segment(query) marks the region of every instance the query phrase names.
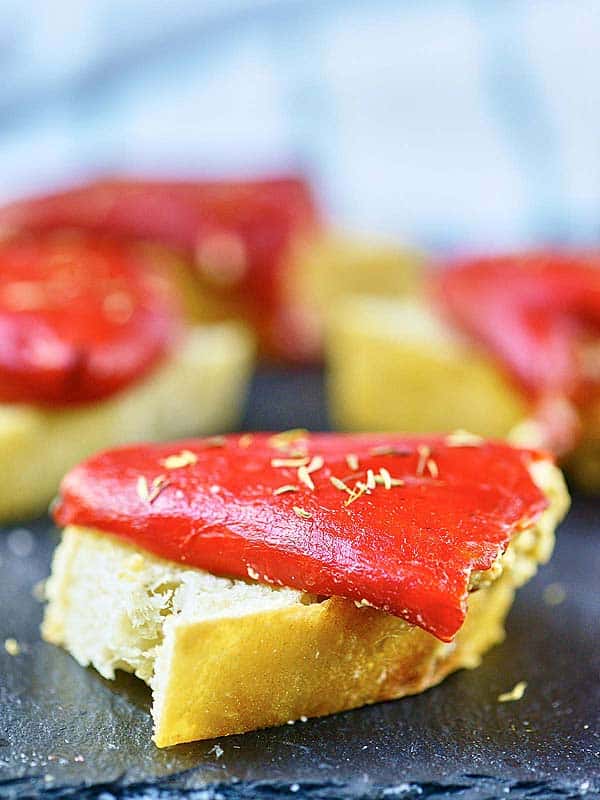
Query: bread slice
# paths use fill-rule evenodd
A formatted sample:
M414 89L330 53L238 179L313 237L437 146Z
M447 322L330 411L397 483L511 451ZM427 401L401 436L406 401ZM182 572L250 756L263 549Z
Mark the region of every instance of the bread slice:
M386 613L339 598L322 599L290 589L218 577L203 571L164 561L104 533L75 527L67 528L54 557L53 572L47 586L48 605L43 626L43 638L68 649L81 665L93 665L103 676L113 678L117 669L133 672L153 688L154 740L159 747L241 732L313 716L318 716L422 691L436 684L455 669L478 666L483 652L503 638L503 620L513 600L515 588L531 577L552 552L555 526L567 510L568 498L560 472L549 460L534 462L531 474L549 498L549 506L535 522L527 525L489 571L472 576L467 619L453 642L444 644L427 632Z
M418 298L383 298L371 296L357 296L340 303L330 321L327 344L329 402L333 419L341 429L419 432L440 432L463 428L485 437L504 438L515 424L527 415L529 408L518 392L487 355L450 327Z
M55 494L62 476L75 464L95 451L131 441L169 439L193 433L208 434L230 429L238 420L253 361L253 344L250 335L239 324L226 324L193 327L184 341L171 357L140 382L106 400L72 408L50 409L28 405L0 404L0 521L33 516L44 511Z
M331 308L341 297L371 291L395 297L414 291L420 280L424 258L417 253L384 240L335 231L324 230L310 235L296 236L278 280L278 307L272 320L261 318L260 325L276 339L275 348L267 346L265 352L302 361L320 359L322 355L325 324ZM226 319L252 319L252 304L247 296L210 282L187 261L173 252L155 245L146 246L146 250L155 260L165 265L181 296L188 318L197 321L218 321Z

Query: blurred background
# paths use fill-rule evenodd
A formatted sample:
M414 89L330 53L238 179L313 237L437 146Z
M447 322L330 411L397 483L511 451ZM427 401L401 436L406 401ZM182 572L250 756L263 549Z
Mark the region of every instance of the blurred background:
M172 0L168 4L151 0L1 0L0 11L0 201L105 172L235 175L294 168L307 171L334 219L348 227L382 233L434 251L508 247L553 242L587 244L597 241L600 225L600 6L596 0L505 0L496 3L483 0L370 0Z

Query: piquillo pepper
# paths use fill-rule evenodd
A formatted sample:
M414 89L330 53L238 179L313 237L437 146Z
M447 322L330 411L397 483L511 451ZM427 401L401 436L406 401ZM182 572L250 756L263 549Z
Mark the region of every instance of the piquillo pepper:
M27 235L7 240L0 245L0 401L41 405L69 405L102 399L126 387L148 372L170 349L179 334L180 316L167 282L126 245L94 237L74 233Z
M547 500L530 476L529 467L541 454L472 438L290 433L286 434L247 434L158 445L132 446L99 454L76 468L64 480L54 513L57 524L87 526L121 537L162 557L220 574L288 586L321 596L339 596L395 614L445 640L450 640L464 621L471 571L489 569L523 524L528 524L547 506Z

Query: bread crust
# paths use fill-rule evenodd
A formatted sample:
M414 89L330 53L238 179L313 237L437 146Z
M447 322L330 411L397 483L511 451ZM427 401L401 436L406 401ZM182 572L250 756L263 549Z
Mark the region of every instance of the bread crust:
M27 405L0 404L0 523L14 519L31 517L44 512L53 497L64 474L75 464L96 451L135 440L155 440L175 438L193 433L216 433L236 425L253 361L253 344L249 333L238 324L227 324L194 327L172 356L142 381L106 400L68 409L49 409Z
M224 604L224 612L200 616L177 610L161 617L162 635L150 670L114 658L113 665L137 671L152 687L154 696L155 743L160 747L247 731L313 716L318 716L420 692L440 682L447 674L462 667L477 667L484 652L504 637L503 622L513 600L515 588L532 576L538 563L548 560L551 553L555 528L568 507L568 496L559 470L548 461L537 462L533 476L549 498L549 506L541 516L515 539L488 583L470 594L466 621L452 643L445 644L423 630L383 612L335 597L319 602L288 590L268 590L292 594L267 609L247 612ZM85 546L84 563L88 564L96 548L115 553L125 566L134 558L181 571L186 568L171 564L102 533L70 528L57 552L50 584L50 601L43 628L44 639L69 649L84 666L92 662L108 676L114 668L102 669L93 653L104 652L101 642L93 642L91 651L73 633L73 620L81 622L81 607L94 609L94 586L80 575L76 549ZM119 591L136 579L126 567ZM235 581L239 588L256 585L249 582Z
M450 672L461 667L476 667L486 649L503 639L503 621L515 593L509 579L504 579L472 596L466 623L450 646L399 619L368 608L359 609L351 602L334 597L324 602L246 617L172 626L156 665L159 678L155 685L154 740L159 748L193 740L227 735L349 709L420 692L438 683Z

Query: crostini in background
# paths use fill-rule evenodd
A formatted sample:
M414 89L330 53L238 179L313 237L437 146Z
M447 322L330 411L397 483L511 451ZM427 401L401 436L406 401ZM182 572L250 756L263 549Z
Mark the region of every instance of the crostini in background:
M484 436L503 437L511 433L516 441L549 448L562 457L581 484L595 491L600 488L600 258L592 253L542 252L467 260L428 275L425 291L409 299L356 297L340 303L332 314L328 340L329 395L332 417L340 427L352 430L363 429L425 431L464 427Z
M30 517L45 511L67 469L84 457L100 449L135 440L155 440L199 433L216 433L238 424L254 358L253 336L238 323L191 324L184 318L170 277L135 246L82 232L21 234L3 241L0 246L0 521Z

